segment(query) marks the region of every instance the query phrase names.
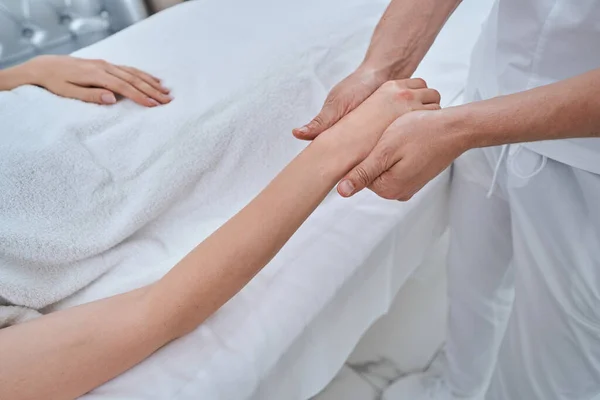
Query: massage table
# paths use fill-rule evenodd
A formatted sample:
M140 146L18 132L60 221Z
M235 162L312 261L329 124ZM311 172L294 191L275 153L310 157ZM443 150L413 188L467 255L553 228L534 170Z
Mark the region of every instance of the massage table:
M79 52L77 56L136 66L163 78L176 99L161 112L198 125L200 135L208 113L190 114L191 104L202 110L226 109L230 101L253 93L254 100L236 112L222 130L235 133L215 166L216 171L147 228L127 239L139 243L139 251L79 292L46 310L62 309L126 291L157 280L197 244L240 209L307 144L292 138L291 129L309 121L318 111L329 89L361 62L373 29L387 4L380 0L255 0L197 0L171 8ZM244 399L277 400L307 399L319 392L336 374L364 332L387 311L396 294L446 230L449 172L439 175L408 202L385 201L367 190L347 200L332 192L267 267L240 292L192 333L163 347L140 364L82 397L86 400ZM490 2L472 0L464 2L453 16L416 74L441 91L443 106L459 102L467 75L470 51ZM168 232L169 240L152 241L152 231ZM133 104L124 105L132 113L138 112Z

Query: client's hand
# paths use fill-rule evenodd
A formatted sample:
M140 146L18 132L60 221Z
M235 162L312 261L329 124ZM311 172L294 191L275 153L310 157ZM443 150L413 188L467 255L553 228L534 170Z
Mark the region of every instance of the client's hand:
M365 160L373 150L387 127L397 118L407 113L419 110L439 110L440 95L436 90L428 88L423 80L418 78L414 78L387 82L382 85L353 111L344 116L338 123L316 138L316 142L327 142L334 150L330 152L330 157L334 157L339 160L339 164L347 167L346 171L350 171L354 167ZM352 126L353 129L341 129L341 126ZM361 174L363 169L358 169L353 173ZM381 129L374 129L374 126L381 126ZM364 113L367 109L372 111Z
M64 56L45 55L37 57L15 68L24 68L29 79L27 83L40 86L57 95L81 100L87 102L110 105L117 102L116 95L122 95L143 106L152 107L168 103L172 100L168 89L162 86L159 79L149 74L132 67L122 66L117 66L102 60L90 60Z
M343 196L348 197L367 187L383 198L407 201L428 182L440 173L468 148L466 141L457 130L453 128L450 109L438 111L422 111L412 112L400 117L390 125L368 157L348 173L338 186L338 192Z

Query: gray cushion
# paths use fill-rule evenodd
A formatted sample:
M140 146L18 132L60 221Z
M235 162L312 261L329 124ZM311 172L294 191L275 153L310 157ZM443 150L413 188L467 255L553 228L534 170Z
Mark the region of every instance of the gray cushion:
M67 54L98 41L148 16L144 0L0 0L0 68L20 63L38 54Z

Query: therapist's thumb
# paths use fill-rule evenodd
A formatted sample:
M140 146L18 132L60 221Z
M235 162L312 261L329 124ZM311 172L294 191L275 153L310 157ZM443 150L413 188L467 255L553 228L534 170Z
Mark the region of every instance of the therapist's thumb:
M349 197L367 187L381 175L387 168L377 155L376 151L373 151L365 160L351 170L340 182L337 187L337 190L340 195L344 197Z
M338 112L334 104L330 103L326 103L323 107L319 114L308 123L300 128L294 129L293 132L294 136L299 139L308 140L313 140L320 134L332 126L341 119L342 115Z

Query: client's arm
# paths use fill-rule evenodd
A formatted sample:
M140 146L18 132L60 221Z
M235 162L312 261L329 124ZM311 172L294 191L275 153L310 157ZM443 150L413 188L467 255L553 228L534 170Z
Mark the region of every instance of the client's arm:
M400 115L415 109L437 108L435 104L422 105L439 96L431 89L408 90L404 82L390 82L373 94L367 101L312 143L285 168L254 200L192 251L158 282L149 286L109 298L58 312L0 331L0 399L69 399L85 393L130 368L170 341L191 331L240 290L279 250L343 175L368 155L387 126Z

